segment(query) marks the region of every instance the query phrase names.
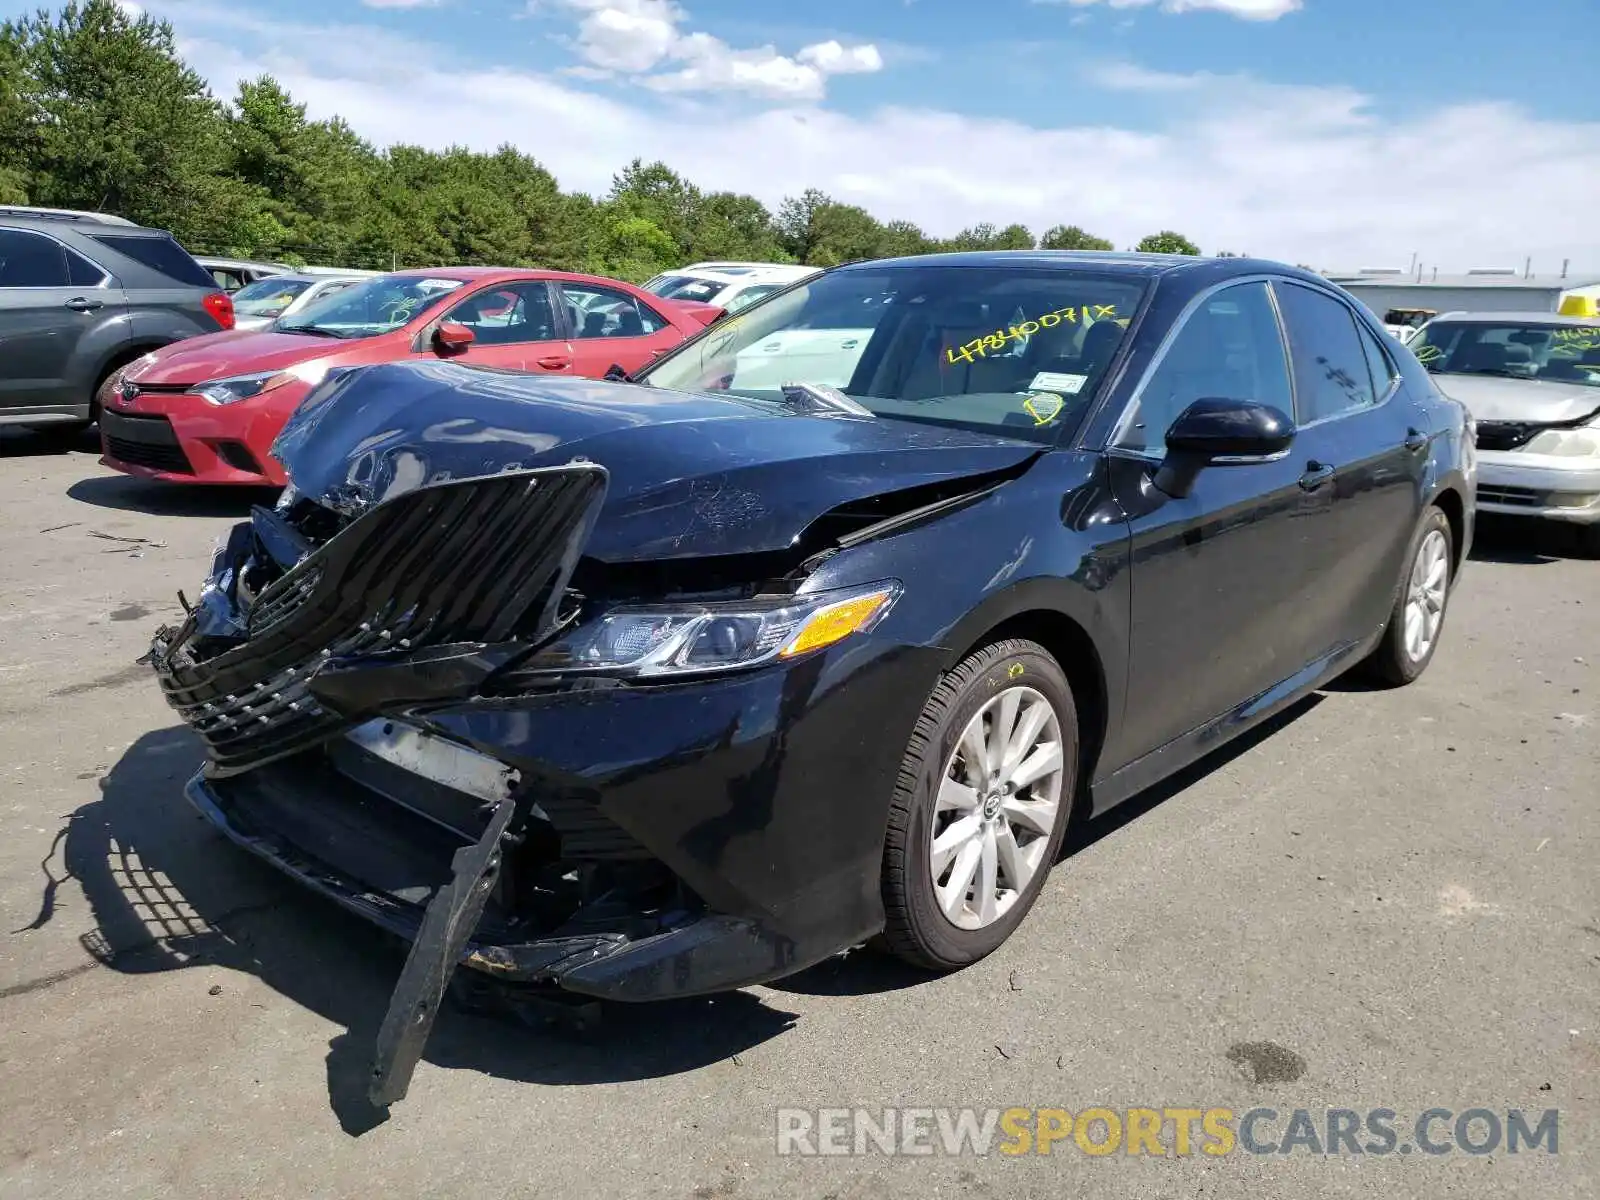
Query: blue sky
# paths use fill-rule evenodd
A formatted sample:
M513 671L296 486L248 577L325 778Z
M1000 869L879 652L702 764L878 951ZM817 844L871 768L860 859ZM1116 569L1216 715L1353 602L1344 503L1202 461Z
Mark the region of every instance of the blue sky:
M1600 179L1600 107L1592 84L1600 21L1594 0L1539 0L1524 21L1501 0L873 0L331 0L140 1L173 24L188 59L222 95L260 71L275 73L319 117L339 113L372 140L491 146L509 140L545 163L566 186L598 191L629 157L661 158L704 186L750 191L770 203L811 184L887 219L904 216L939 234L978 221L1081 224L1122 244L1160 228L1180 228L1203 245L1335 267L1407 264L1413 252L1446 270L1535 259L1535 270L1559 270L1561 258L1600 272L1600 227L1591 217ZM32 10L32 1L0 0L0 14Z

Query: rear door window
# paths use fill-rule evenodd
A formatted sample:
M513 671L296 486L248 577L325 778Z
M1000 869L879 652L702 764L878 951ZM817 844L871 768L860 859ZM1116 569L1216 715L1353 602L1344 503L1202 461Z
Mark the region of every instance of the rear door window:
M67 246L64 250L67 264L69 284L96 287L107 281L107 275L100 267Z
M1296 420L1299 426L1371 407L1377 400L1366 355L1350 308L1333 297L1296 284L1281 281L1275 286L1288 335L1296 389Z
M168 237L134 236L96 233L90 236L96 241L130 258L178 283L214 289L218 286L217 281L174 240Z
M563 284L562 289L574 338L586 339L643 336L657 332L667 325L667 321L649 307L628 294L612 289L589 285Z
M0 287L23 288L69 287L67 262L61 245L50 238L24 230L0 229Z

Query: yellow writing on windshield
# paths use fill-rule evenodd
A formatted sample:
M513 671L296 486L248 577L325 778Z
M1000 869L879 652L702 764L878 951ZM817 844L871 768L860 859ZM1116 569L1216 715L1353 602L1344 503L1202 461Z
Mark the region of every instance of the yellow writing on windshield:
M1034 420L1036 426L1047 425L1059 416L1064 406L1063 397L1053 393L1038 393L1029 396L1023 403L1023 407Z
M1444 352L1440 347L1430 344L1425 344L1414 348L1415 355L1420 362L1425 364L1435 361L1444 357Z
M1562 357L1582 353L1600 347L1600 328L1573 328L1557 330L1554 335L1553 355Z
M946 347L947 363L965 362L970 363L991 353L1003 350L1010 341L1027 339L1041 330L1058 327L1064 322L1075 325L1081 323L1087 325L1099 319L1116 319L1116 305L1089 304L1065 307L1021 323L972 340L959 347Z

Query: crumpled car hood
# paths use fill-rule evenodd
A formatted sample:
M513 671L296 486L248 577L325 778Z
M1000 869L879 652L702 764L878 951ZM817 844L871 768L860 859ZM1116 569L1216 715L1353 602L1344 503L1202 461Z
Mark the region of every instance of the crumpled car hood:
M1600 388L1554 381L1527 380L1485 375L1438 374L1434 376L1435 383L1442 392L1466 405L1474 418L1480 421L1534 422L1544 424L1574 420L1600 409Z
M422 485L587 459L608 469L611 487L585 552L605 562L764 552L788 548L814 519L844 503L898 490L1013 468L1041 452L1036 443L902 421L799 413L776 403L581 379L550 379L439 362L380 364L332 374L296 411L273 446L296 493L351 515Z

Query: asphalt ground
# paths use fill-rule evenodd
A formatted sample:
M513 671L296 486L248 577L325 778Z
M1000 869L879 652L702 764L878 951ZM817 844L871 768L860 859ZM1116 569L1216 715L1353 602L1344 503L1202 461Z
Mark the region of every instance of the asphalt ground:
M1085 829L1020 932L990 959L950 978L926 979L859 952L772 985L709 1000L611 1010L590 1039L448 1011L405 1100L381 1123L360 1100L370 1044L401 961L360 923L294 888L220 839L179 796L200 755L136 660L157 623L177 616L176 589L196 590L216 537L261 497L149 486L100 469L90 446L0 432L0 1196L518 1196L611 1197L1251 1196L1595 1197L1600 1182L1600 563L1576 557L1560 530L1487 526L1453 600L1441 650L1418 685L1389 692L1336 683L1273 725ZM976 1153L886 1154L864 1133L859 1156L801 1152L855 1147L855 1117L818 1112L853 1105L877 1128L888 1109L1110 1108L1122 1124L1131 1108L1275 1111L1252 1128L1255 1146L1288 1143L1289 1153L1176 1153L1175 1138L1092 1155L1070 1136L1026 1153ZM1327 1109L1395 1110L1395 1152L1314 1154L1291 1114L1304 1108L1322 1143ZM1466 1138L1488 1152L1408 1153L1417 1116L1433 1108L1497 1113L1499 1141L1481 1116ZM1507 1152L1510 1110L1557 1113L1558 1142ZM778 1153L778 1109L811 1134ZM1454 1142L1450 1117L1428 1127L1434 1145ZM1091 1149L1111 1137L1104 1118L1086 1123Z

